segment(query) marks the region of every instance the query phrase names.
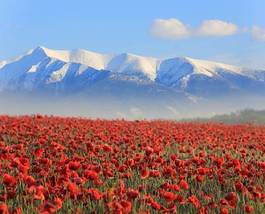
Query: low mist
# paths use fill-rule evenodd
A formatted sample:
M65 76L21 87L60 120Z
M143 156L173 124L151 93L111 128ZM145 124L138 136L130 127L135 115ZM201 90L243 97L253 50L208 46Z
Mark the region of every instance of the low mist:
M137 98L128 98L93 96L95 97L72 96L58 97L54 96L34 95L15 95L6 94L0 96L0 114L11 115L23 115L40 114L49 115L83 117L109 119L126 119L130 120L139 119L166 119L177 120L185 118L211 117L220 114L226 114L246 109L255 109L260 110L265 109L265 100L260 97L247 97L221 98L213 100L201 100L186 102L175 100L171 101L159 99Z

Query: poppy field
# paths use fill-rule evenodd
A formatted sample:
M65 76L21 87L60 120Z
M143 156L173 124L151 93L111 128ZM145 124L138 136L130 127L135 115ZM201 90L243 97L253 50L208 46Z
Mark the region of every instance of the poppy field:
M120 214L137 213L141 214L150 213L197 213L201 214L214 213L226 214L249 213L265 214L265 127L252 125L229 125L210 123L178 123L170 121L159 121L91 120L79 118L50 117L37 115L16 117L0 116L0 213L8 214L31 213L107 213Z

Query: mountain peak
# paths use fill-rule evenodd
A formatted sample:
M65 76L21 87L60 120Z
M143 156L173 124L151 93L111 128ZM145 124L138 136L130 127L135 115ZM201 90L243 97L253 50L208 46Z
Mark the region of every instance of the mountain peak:
M40 55L38 54L43 54L48 57L62 61L68 63L77 63L98 69L100 70L105 68L106 65L109 60L109 55L100 54L95 52L89 51L83 49L65 50L55 50L47 48L42 46L38 46L29 53L31 54L35 54Z
M108 70L120 73L127 73L136 74L136 73L140 74L140 73L152 80L154 80L156 75L156 71L158 62L158 59L149 57L145 57L132 54L128 53L123 53L121 54L116 56L112 58L110 62L108 63L107 70Z
M37 46L37 47L29 51L28 54L41 53L43 53L48 56L48 54L50 50L50 49L47 48L43 46Z
M180 68L176 70L181 70L181 68L185 66L186 69L189 69L189 74L193 73L194 74L200 74L211 77L216 76L218 76L219 71L220 72L225 72L243 75L243 69L240 67L235 66L217 62L205 60L191 58L189 57L174 57L176 58L167 59L161 62L160 67L162 66L162 70L167 70L171 68L172 67L176 67Z
M43 46L40 45L38 46L33 50L41 50L46 51L44 50L49 49Z
M53 58L66 62L68 62L68 59L69 51L63 50L55 50L49 49L43 46L39 46L33 50L33 53L42 53L51 58Z
M240 67L226 64L212 61L198 59L194 59L189 57L185 57L186 60L195 66L197 70L208 70L215 71L219 69L225 70L228 71L232 71L236 73L240 74L242 70Z

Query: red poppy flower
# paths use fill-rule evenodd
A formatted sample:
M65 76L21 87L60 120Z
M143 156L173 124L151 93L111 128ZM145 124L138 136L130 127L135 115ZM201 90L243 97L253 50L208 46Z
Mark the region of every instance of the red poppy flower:
M55 213L57 210L56 204L55 206L52 202L48 201L44 201L41 205L40 203L39 210L41 214L46 213L50 214L51 213Z
M103 195L102 194L99 190L94 188L90 188L88 191L89 195L95 200L100 200L101 199Z
M73 195L75 196L79 194L80 192L79 187L74 183L70 182L68 185L68 187L67 187L69 192Z
M119 203L122 205L123 209L123 213L127 214L131 213L132 207L132 203L128 201L123 200Z
M229 214L229 210L227 208L223 207L220 209L220 214Z
M254 209L253 207L247 204L245 207L245 212L248 213L253 213Z
M161 191L160 196L161 194L162 199L163 198L169 203L176 200L177 199L177 195L171 192L165 191Z
M13 213L14 214L22 214L22 209L19 207L15 209Z
M38 148L35 152L35 156L38 158L40 158L42 156L44 149L42 148Z
M97 172L93 170L85 170L84 172L84 176L88 179L92 180L96 180L99 179L99 176Z
M144 169L142 170L141 171L141 179L147 179L149 177L150 173L148 169Z
M148 156L152 154L154 151L154 149L149 146L148 145L145 149L146 155L148 155Z
M236 193L234 192L230 192L226 195L225 199L233 204L237 202L238 198Z
M132 189L128 189L127 194L128 198L130 199L134 199L138 197L139 195L139 191L137 190Z
M5 173L3 176L3 183L8 187L12 187L16 185L16 178L10 175Z
M235 186L236 190L242 192L244 188L244 186L242 182L238 181L235 183Z
M81 166L80 162L76 161L70 161L68 165L70 170L78 170Z
M196 209L197 207L197 209L200 208L201 204L200 206L200 201L198 199L195 195L193 195L189 197L188 200L188 201L194 205Z
M196 177L196 181L200 183L203 182L204 178L205 177L201 175L197 175Z
M5 203L1 203L0 206L0 213L5 214L9 214L9 211L7 205Z
M184 180L180 180L179 185L179 186L185 190L188 190L189 188L189 187L188 183Z

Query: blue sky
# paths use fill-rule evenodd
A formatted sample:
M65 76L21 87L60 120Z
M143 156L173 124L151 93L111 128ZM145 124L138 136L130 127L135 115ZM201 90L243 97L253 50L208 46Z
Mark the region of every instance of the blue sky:
M132 53L159 57L184 56L214 60L241 65L265 68L265 12L265 0L224 0L220 1L206 0L136 0L132 1L118 0L99 0L95 1L89 0L47 0L43 1L31 0L0 0L0 61L15 56L39 45L54 49L70 49L81 48L99 52L114 53L128 52ZM205 29L209 20L218 20L236 26L236 30L228 27L227 35L214 35L205 33L198 33L206 21ZM178 36L178 30L176 22L189 31L183 36ZM169 34L173 32L171 36L167 36L163 23L168 24L168 20L173 20L173 25L169 24L167 28ZM159 20L165 21L155 26L157 32L153 33L154 24ZM222 29L217 32L222 34ZM254 35L254 26L256 30Z

